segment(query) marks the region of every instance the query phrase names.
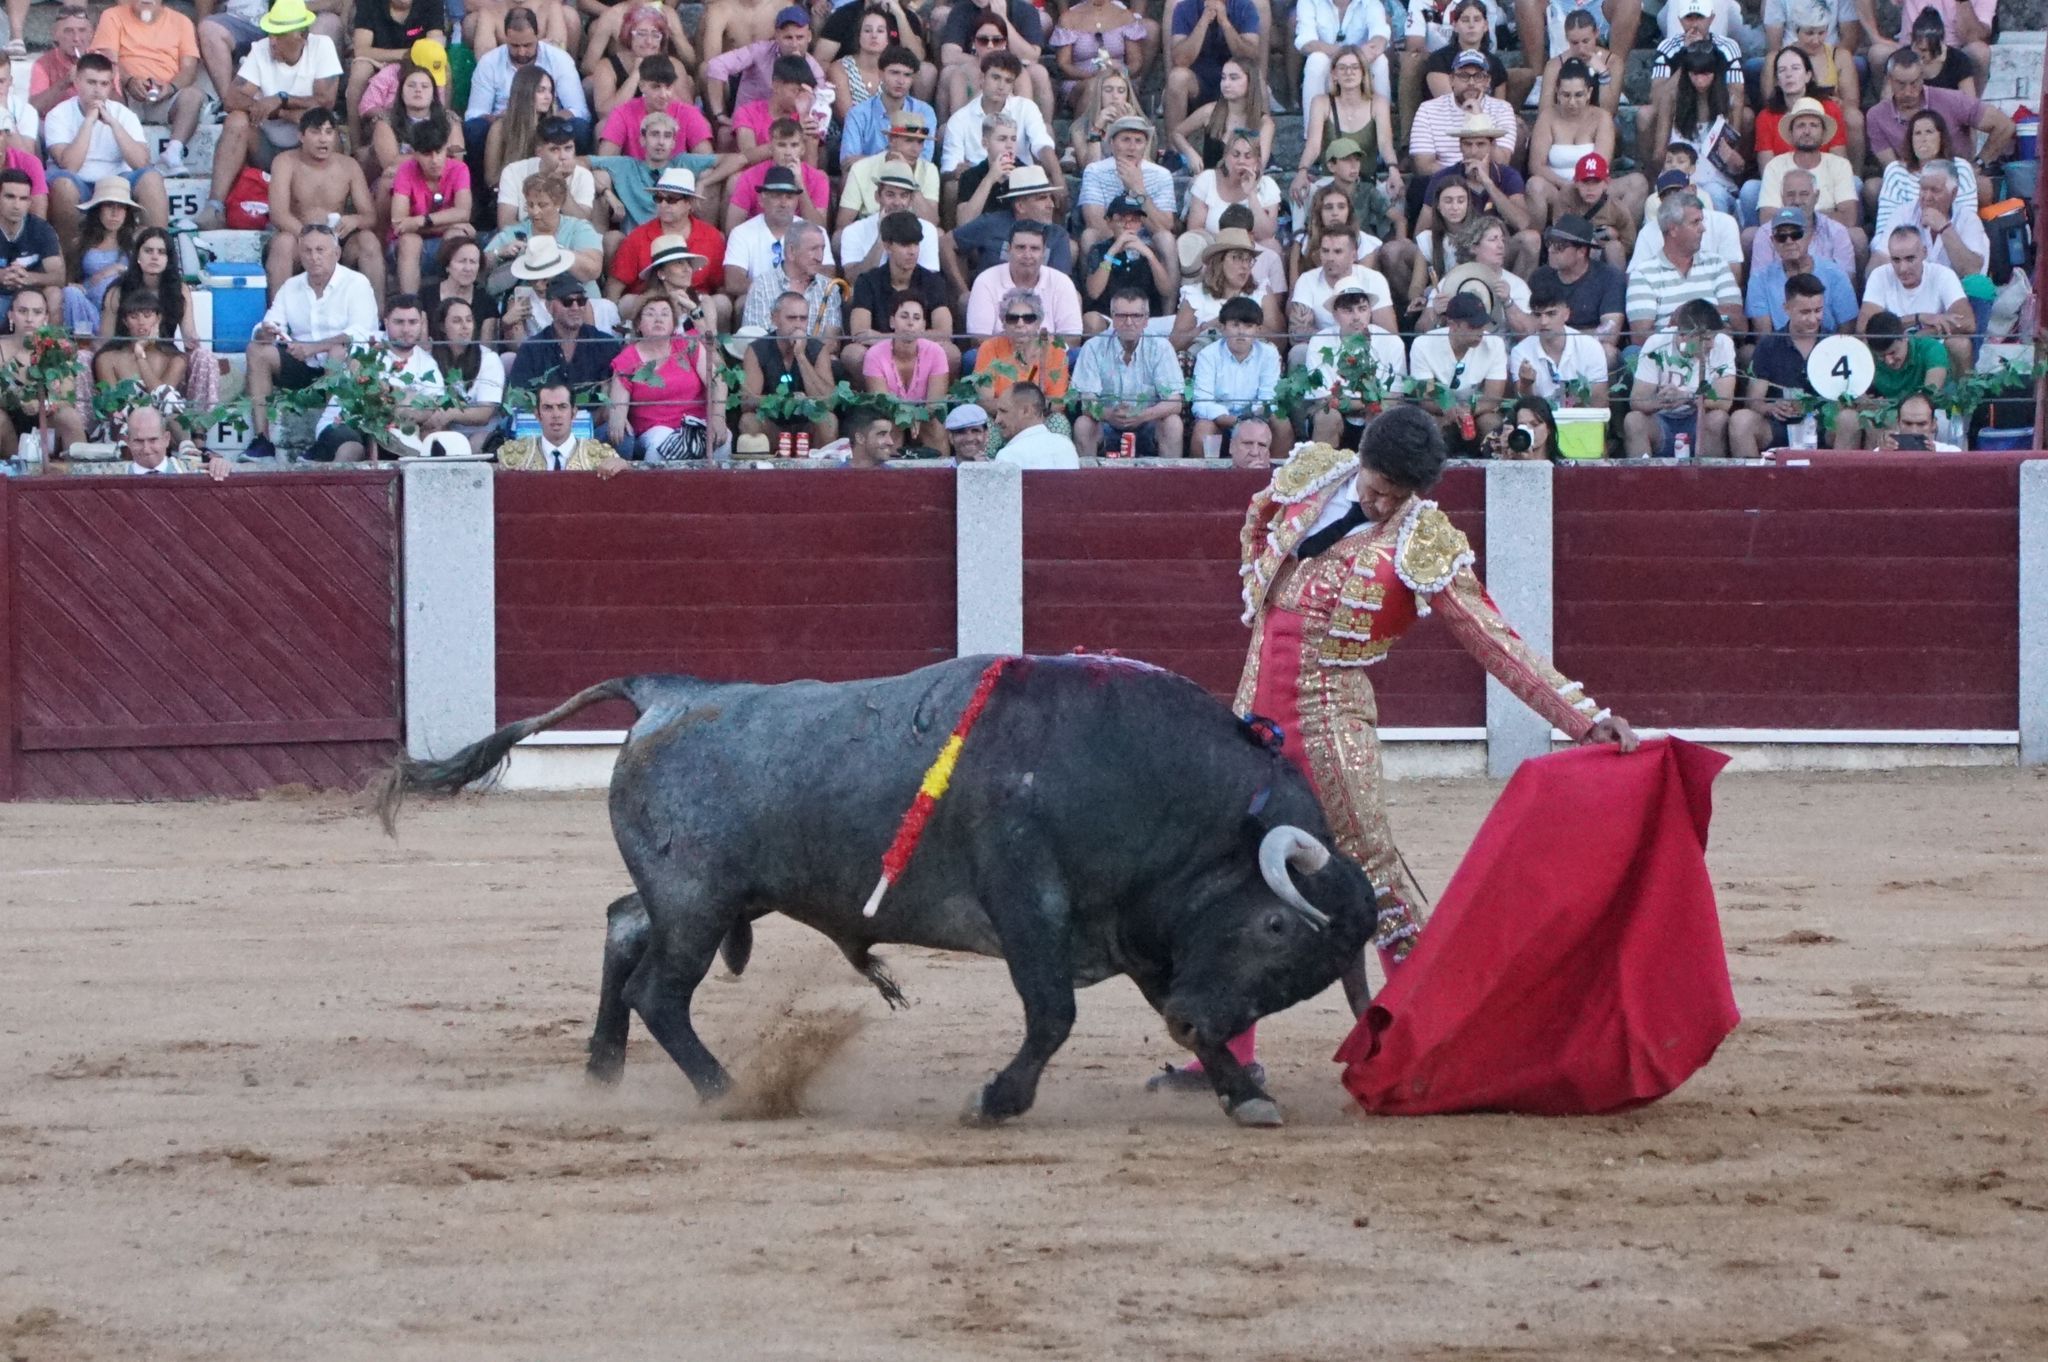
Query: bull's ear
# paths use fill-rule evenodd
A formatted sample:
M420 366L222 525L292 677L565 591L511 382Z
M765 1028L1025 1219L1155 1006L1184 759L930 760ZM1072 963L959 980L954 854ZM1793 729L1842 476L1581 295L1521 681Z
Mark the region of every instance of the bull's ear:
M1256 847L1270 830L1272 823L1267 811L1272 799L1272 786L1268 783L1260 786L1253 794L1248 802L1241 821L1241 833L1247 841Z

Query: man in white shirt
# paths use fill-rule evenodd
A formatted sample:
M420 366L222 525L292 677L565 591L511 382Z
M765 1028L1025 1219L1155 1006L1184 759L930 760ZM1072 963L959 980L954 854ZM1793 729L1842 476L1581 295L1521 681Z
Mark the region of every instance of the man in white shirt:
M1315 409L1310 437L1321 443L1354 445L1367 420L1367 401L1347 378L1340 358L1352 336L1366 336L1375 380L1389 389L1409 374L1409 359L1400 336L1371 324L1373 298L1361 281L1351 280L1339 286L1330 301L1338 329L1318 334L1308 345L1308 363L1318 371L1320 382L1316 395L1326 400Z
M1675 192L1697 192L1685 171L1668 170L1658 177L1655 193L1645 206L1645 219L1635 240L1628 265L1631 273L1646 266L1662 252L1664 234L1657 215L1663 196ZM1746 272L1740 268L1746 259L1740 225L1735 217L1714 207L1706 196L1699 195L1703 215L1702 249L1726 262L1738 273L1738 283L1746 283Z
M249 457L275 457L277 451L269 436L268 399L274 388L300 391L321 380L329 361L345 361L351 346L369 343L378 329L376 298L369 282L362 274L339 265L340 246L332 229L321 222L304 225L299 234L299 262L303 272L284 283L253 333L247 353L247 390L251 405Z
M1007 51L994 51L981 60L981 88L978 97L962 105L947 120L943 129L939 169L948 177L956 177L963 168L979 164L987 157L982 134L984 118L1005 114L1016 122L1019 134L1019 149L1023 157L1044 167L1055 186L1064 190L1063 174L1052 137L1035 102L1014 92L1023 67L1017 58Z
M75 95L52 109L42 125L48 152L50 221L62 242L77 243L80 224L79 206L101 180L118 177L127 181L148 223L159 227L168 225L168 198L161 175L152 167L142 125L134 113L114 100L114 64L101 53L89 52L79 58L74 78Z
M882 168L873 188L879 210L856 218L842 229L839 255L845 263L844 275L850 280L883 260L880 231L881 219L895 212L912 213L922 231L917 264L936 273L940 267L939 230L933 221L916 211L920 193L914 172L906 162L892 161Z
M1501 418L1500 409L1508 378L1506 349L1500 338L1487 333L1490 317L1486 306L1470 294L1460 292L1451 299L1446 310L1446 325L1417 337L1412 346L1410 370L1413 380L1433 382L1441 387L1417 399L1422 408L1438 420L1453 455L1476 455Z
M1036 383L1021 382L1014 385L997 403L996 419L1006 438L993 460L1030 469L1074 469L1079 467L1078 453L1072 441L1049 430L1044 423L1047 412L1045 395Z
M197 471L200 465L196 459L186 460L172 456L168 425L162 414L156 407L145 405L134 408L127 414L124 447L130 461L130 475L172 475ZM229 476L230 466L225 458L217 454L207 456L204 465L207 475L217 482Z
M1928 261L1952 268L1959 277L1984 271L1989 251L1988 234L1979 215L1970 205L1958 203L1960 189L1952 161L1931 158L1921 169L1919 198L1899 210L1892 225L1919 228L1928 247ZM1890 230L1879 240L1872 240L1871 266L1886 264Z
M402 392L390 432L359 431L341 423L343 413L339 402L331 400L320 418L316 439L308 457L315 461L352 463L384 456L425 454L426 413L444 403L447 393L446 380L428 348L422 344L426 325L424 307L416 294L394 295L384 317L385 343L374 359L375 373L368 378L375 386Z
M1508 374L1517 396L1538 396L1555 406L1605 406L1609 398L1609 371L1605 350L1596 338L1568 327L1571 301L1555 276L1540 279L1531 286L1531 310L1539 330L1517 342L1508 356ZM1586 392L1565 401L1559 394L1572 384L1585 384Z
M269 36L255 43L242 61L229 88L220 95L229 112L213 161L210 199L202 218L216 227L236 178L249 164L267 172L279 150L297 145L297 120L304 112L317 107L333 108L343 69L334 42L313 30L314 16L301 0L277 0L258 25Z
M1976 329L1975 315L1954 269L1928 261L1926 244L1918 227L1902 226L1894 228L1887 243L1891 263L1872 266L1865 285L1858 327L1866 327L1879 312L1894 312L1910 328L1942 337L1949 351L1952 374L1969 373L1973 360L1971 336Z
M1288 308L1290 331L1298 336L1336 329L1337 322L1329 304L1342 284L1361 282L1372 301L1372 323L1390 331L1395 328L1396 321L1389 284L1380 272L1356 264L1357 238L1345 233L1326 233L1319 246L1320 269L1303 274L1297 281ZM1300 363L1302 347L1295 346L1289 363Z
M786 236L797 218L799 180L782 168L782 174L772 173L762 181L759 194L760 212L735 228L727 239L724 263L724 291L737 302L745 300L755 279L766 278L786 263ZM823 262L828 267L836 263L828 233L825 238Z

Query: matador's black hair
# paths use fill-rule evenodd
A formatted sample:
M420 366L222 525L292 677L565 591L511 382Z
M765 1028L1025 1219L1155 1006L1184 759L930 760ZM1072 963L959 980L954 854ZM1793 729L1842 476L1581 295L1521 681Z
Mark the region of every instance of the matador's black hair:
M1418 406L1402 405L1387 409L1367 426L1360 444L1361 462L1397 485L1418 492L1427 491L1438 481L1447 455L1445 442L1436 420Z

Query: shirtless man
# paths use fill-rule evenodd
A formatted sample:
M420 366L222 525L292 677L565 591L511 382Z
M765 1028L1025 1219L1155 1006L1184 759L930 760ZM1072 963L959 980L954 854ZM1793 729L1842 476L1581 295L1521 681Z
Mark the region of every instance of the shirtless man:
M782 5L782 0L710 0L703 15L701 30L703 60L707 62L735 48L773 38L775 34L774 19Z
M326 223L335 216L334 230L341 243L342 262L366 276L380 301L385 291L385 258L378 232L374 200L359 162L338 153L339 123L331 109L323 107L306 111L299 121L302 139L298 148L280 153L273 165L269 195L270 220L275 231L266 254L266 273L271 296L296 272L299 229L309 223Z

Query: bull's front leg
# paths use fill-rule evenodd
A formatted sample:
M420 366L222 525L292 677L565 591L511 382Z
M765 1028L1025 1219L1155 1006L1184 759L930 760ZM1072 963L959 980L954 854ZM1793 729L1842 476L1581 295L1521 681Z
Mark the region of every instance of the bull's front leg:
M1283 1124L1281 1110L1223 1044L1211 1047L1197 1046L1196 1053L1228 1115L1237 1124L1250 1127L1277 1127Z
M1050 877L1031 873L1013 863L983 882L984 902L997 929L1010 974L1023 1005L1026 1029L1024 1043L1012 1061L974 1095L963 1118L970 1124L993 1124L1025 1113L1033 1103L1042 1070L1070 1034L1077 1010L1072 976L1067 896Z

